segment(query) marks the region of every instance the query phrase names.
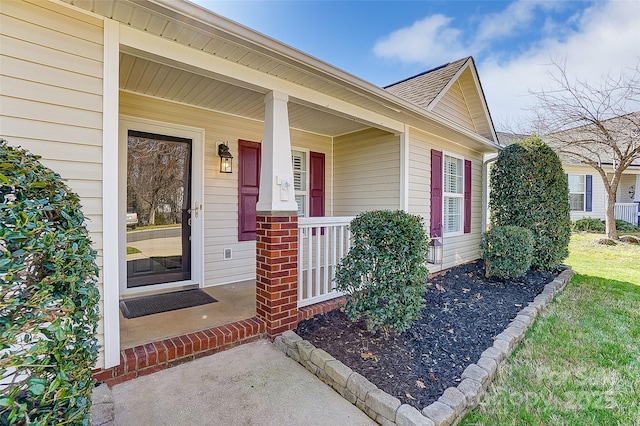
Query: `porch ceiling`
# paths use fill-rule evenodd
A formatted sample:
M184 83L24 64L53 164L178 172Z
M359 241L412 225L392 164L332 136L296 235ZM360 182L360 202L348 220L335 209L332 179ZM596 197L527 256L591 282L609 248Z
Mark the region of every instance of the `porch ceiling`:
M264 121L264 91L239 86L174 66L157 62L122 52L120 56L120 89L126 91L145 95L256 120ZM370 127L353 119L340 116L315 108L297 103L294 98L289 103L289 121L292 128L329 136L336 136L350 133Z
M187 1L171 0L61 0L77 7L119 22L123 25L182 45L195 50L260 72L330 97L397 122L401 122L481 152L495 152L498 146L490 141L361 79L320 60ZM205 103L202 107L262 120L263 109L261 88L217 76L212 72L203 76L203 70L186 69L182 66L132 51L123 53L170 66L176 78L180 74L183 80L165 80L183 84L165 93L166 98L190 104ZM330 136L342 135L373 126L388 130L393 128L378 122L379 118L360 119L325 108L324 103L290 98L290 127ZM123 76L129 78L126 70L121 70L121 87L139 87L136 91L143 93L154 88L151 82L122 81ZM206 87L210 83L215 83L208 92L209 96L200 96L199 88ZM149 77L143 71L140 76Z

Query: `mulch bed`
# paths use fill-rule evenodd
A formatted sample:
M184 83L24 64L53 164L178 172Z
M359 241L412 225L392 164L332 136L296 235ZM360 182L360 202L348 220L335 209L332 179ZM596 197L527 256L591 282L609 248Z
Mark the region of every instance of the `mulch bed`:
M462 373L467 366L477 361L481 353L493 344L493 337L503 331L522 308L532 301L557 274L531 270L523 277L511 280L485 279L483 261L478 261L449 269L446 273L428 280L420 318L405 333L385 335L382 331L373 335L367 331L363 322L352 323L340 309L300 322L295 332L304 339L321 348L366 378L381 389L420 410L438 399L446 388L458 385Z

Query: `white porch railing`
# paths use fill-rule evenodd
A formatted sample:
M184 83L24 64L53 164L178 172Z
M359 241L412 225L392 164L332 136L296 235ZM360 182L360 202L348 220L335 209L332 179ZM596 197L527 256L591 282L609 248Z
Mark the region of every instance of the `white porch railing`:
M333 281L337 264L348 253L351 243L351 236L349 225L353 217L312 217L312 218L298 218L299 235L298 240L298 307L306 306L335 298L342 295L336 291Z
M630 223L634 225L638 225L638 203L616 203L614 207L614 213L615 219L623 220Z

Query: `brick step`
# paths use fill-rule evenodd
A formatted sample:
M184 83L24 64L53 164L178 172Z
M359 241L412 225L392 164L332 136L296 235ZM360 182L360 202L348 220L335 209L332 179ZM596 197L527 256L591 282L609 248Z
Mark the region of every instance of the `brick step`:
M93 371L93 378L99 383L105 383L110 386L177 365L263 338L267 338L265 322L257 317L239 321L187 334L137 346L122 350L120 356L120 362L118 366L105 369L97 369Z

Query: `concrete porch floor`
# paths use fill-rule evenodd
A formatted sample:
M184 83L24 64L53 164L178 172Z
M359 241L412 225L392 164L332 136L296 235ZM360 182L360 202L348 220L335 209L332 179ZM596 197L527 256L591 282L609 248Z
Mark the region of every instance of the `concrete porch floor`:
M204 288L203 290L219 301L214 303L130 319L125 318L120 311L120 334L121 348L124 349L181 335L218 326L232 322L248 319L256 316L256 299L255 280L244 282Z

